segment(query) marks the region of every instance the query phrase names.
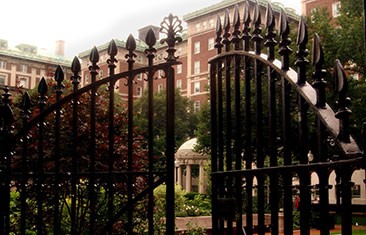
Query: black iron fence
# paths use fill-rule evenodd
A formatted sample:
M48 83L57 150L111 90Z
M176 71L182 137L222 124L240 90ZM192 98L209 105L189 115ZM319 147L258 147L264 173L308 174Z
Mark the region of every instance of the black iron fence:
M99 56L98 48L93 48L90 54L90 70L91 83L80 88L80 77L81 67L78 57L74 58L71 67L73 74L70 81L66 81L62 68L58 66L53 82L41 78L37 94L24 93L20 107L11 107L11 95L7 87L2 94L0 120L0 234L156 234L153 227L160 222L166 234L174 234L174 82L174 65L178 64L175 54L175 43L181 40L177 34L182 30L180 19L170 14L161 24L161 32L168 36L160 42L166 45L166 58L164 63L154 65L156 37L152 29L148 32L146 38L146 56L149 66L134 68L136 41L131 35L126 42L126 55L127 71L115 74L118 49L113 39L108 48L108 60L109 76L97 81ZM166 147L162 157L153 151L153 129L154 121L153 90L155 74L159 71L164 71L166 82L166 127L160 127L166 129ZM136 77L145 73L148 90L148 136L146 141L141 140L134 124L134 87ZM155 216L153 189L165 182L167 187L166 206L166 216L159 217ZM115 94L115 85L121 79L128 88L127 108L121 105L121 100ZM160 166L156 166L158 159Z
M216 34L216 45L218 55L210 60L210 98L211 118L212 202L213 234L264 234L269 231L273 234L293 234L295 221L299 214L298 226L302 234L309 234L316 207L320 217L320 234L329 234L331 226L330 215L330 184L335 183L337 190L337 207L341 214L342 234L352 234L352 186L351 177L356 170L365 169L365 159L359 147L350 134L350 100L347 96L347 78L339 60L335 62L334 70L336 105L334 111L326 102L326 88L323 52L318 35L314 36L312 48L312 74L310 79L307 44L308 34L304 18L300 19L297 35L296 71L290 68L291 41L289 24L286 14L282 10L278 22L279 42L277 42L274 13L270 4L268 4L265 23L266 28L265 37L262 36L262 25L259 5L255 4L252 15L247 1L244 7L244 16L241 20L237 6L231 21L227 10L223 22L217 17ZM315 185L318 199L315 207L312 201L312 189ZM267 55L262 53L262 44L267 48ZM335 172L336 176L333 183L329 177ZM276 54L280 55L280 60L275 59ZM364 176L359 180L364 184ZM314 185L314 177L319 180Z

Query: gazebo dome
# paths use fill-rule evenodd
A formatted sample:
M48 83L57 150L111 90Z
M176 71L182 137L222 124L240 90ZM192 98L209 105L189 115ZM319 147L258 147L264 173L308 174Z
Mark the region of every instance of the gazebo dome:
M192 138L181 145L178 149L175 155L176 160L207 160L207 156L204 155L194 151L194 147L196 146L197 142L197 138Z

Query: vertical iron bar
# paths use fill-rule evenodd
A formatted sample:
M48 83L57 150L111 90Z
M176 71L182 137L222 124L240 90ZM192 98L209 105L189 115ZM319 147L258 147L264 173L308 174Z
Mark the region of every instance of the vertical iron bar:
M242 160L242 150L241 137L242 133L241 107L241 101L240 78L240 74L241 56L234 56L234 96L235 130L235 143L234 147L235 155L235 170L241 170ZM242 185L242 177L239 175L235 177L235 187L236 211L236 234L241 235L243 234L242 230L243 226L242 221ZM239 9L237 4L235 7L233 23L234 27L232 42L234 45L234 50L239 50L239 44L241 40L239 36L241 31L239 30L240 24Z
M341 188L342 202L341 209L342 207L341 218L342 218L341 227L342 234L352 234L352 186L355 185L351 181L352 171L351 167L347 166L346 166L339 172L342 172L341 179Z
M55 147L54 151L55 163L55 181L54 186L55 184L54 207L54 228L53 232L55 235L59 234L61 229L59 204L60 200L60 186L59 188L60 180L60 140L61 112L61 108L59 105L56 109L55 120ZM56 95L56 103L60 102L63 87L62 82L64 79L64 75L61 67L58 66L55 73L55 79L57 83L55 87Z
M10 106L10 100L9 98L11 95L7 86L4 88L5 93L1 95L3 96L2 105L0 101L2 115L0 121L1 126L0 133L4 141L2 146L0 146L2 152L0 152L0 164L1 168L0 175L0 195L3 195L0 204L0 214L1 218L0 225L0 232L4 234L10 234L10 178L11 170L10 168L11 164L11 160L12 128L12 124L14 120L13 112Z
M217 145L218 141L217 130L217 93L216 84L217 62L213 62L215 63L211 63L210 70L210 109L211 131L211 173L216 173L218 169L218 162ZM213 234L218 235L218 208L217 203L218 191L217 178L211 174L212 190L212 222Z
M300 220L301 234L304 235L310 234L310 227L311 209L310 186L310 173L306 170L302 170L304 171L299 172L300 182ZM302 96L298 95L299 121L299 129L298 127L299 135L299 154L300 154L299 158L301 164L308 164L308 158L307 156L308 152L308 119L307 117L308 105Z
M22 138L23 142L22 149L22 175L21 182L20 201L21 205L20 224L20 233L21 235L25 235L26 233L26 218L27 218L26 214L27 202L26 203L27 193L26 189L27 179L26 173L27 171L27 165L28 145L29 133L25 133ZM29 94L27 91L23 96L22 105L23 110L22 113L23 128L25 127L27 123L31 113L29 109L30 105L30 101Z
M263 127L262 120L263 122L262 91L262 80L261 76L262 70L262 64L259 60L254 60L254 72L256 103L255 107L256 109L256 148L257 168L264 168L263 136ZM257 202L258 210L257 214L258 226L258 234L264 235L265 231L264 199L264 183L265 179L264 175L258 175L257 178L258 187L257 190ZM254 43L254 50L256 55L261 55L261 44L264 38L260 35L262 31L261 24L261 15L258 2L256 2L254 10L253 22L254 26L252 40Z
M167 187L166 194L166 213L167 217L166 222L166 234L175 234L175 192L174 171L175 165L174 163L175 159L174 154L175 144L175 140L174 136L175 132L174 128L175 118L175 99L174 68L168 67L166 71L167 75L166 84L167 88L166 101L167 106L166 121L167 119L166 128L166 154L167 174L167 178L166 183Z
M277 130L276 115L276 74L274 70L269 66L267 66L268 91L269 95L268 97L269 115L269 148L270 166L273 167L277 166L277 146L276 141L277 135L276 128ZM279 212L278 203L278 174L270 174L270 184L269 188L270 192L270 198L269 198L271 213L271 231L272 235L278 235L279 233L278 210ZM267 60L272 62L275 58L275 54L274 49L277 42L275 39L276 35L274 28L275 28L275 19L272 7L269 2L267 6L266 17L266 22L267 32L265 36L266 40L264 44L267 48L268 55Z
M96 113L96 99L97 87L95 86L96 78L98 71L99 67L97 64L99 60L99 54L96 47L94 47L90 55L90 60L92 64L89 68L91 76L91 81L93 85L91 89L90 99L90 147L89 145L90 153L90 158L89 173L90 177L89 184L89 208L90 212L89 225L89 234L95 234L96 220L96 204L97 204L95 188L96 188L96 177L95 173L96 169Z
M110 222L113 220L114 210L114 178L112 174L114 169L113 164L114 166L114 143L115 139L114 130L115 129L114 124L114 102L115 104L114 92L115 80L111 80L108 87L109 91L109 98L108 119L109 117L108 126L108 152L109 150L108 159L108 171L109 173L108 180L108 225L107 226L108 234L112 235L113 229L113 224ZM117 48L114 40L112 40L109 45L108 49L108 53L110 57L107 61L109 70L109 76L113 76L115 73L116 64L114 63L118 62L115 56L117 53Z
M250 58L244 55L243 62L244 80L244 84L245 104L244 102L245 117L244 122L245 120L245 132L244 149L245 169L252 169L252 147L251 149L252 142L251 138L252 134L251 125L252 127L251 116L251 89ZM246 200L245 204L246 218L246 226L245 230L247 234L253 234L253 209L252 204L253 202L252 195L253 177L249 176L245 178L246 183L245 190L245 196ZM242 33L243 47L243 51L249 51L250 39L251 39L250 28L250 23L251 21L249 9L249 1L244 1L244 11L243 20L244 28Z
M281 77L282 95L282 115L284 156L284 165L291 165L292 161L291 159L292 155L290 147L291 147L291 135L290 96L291 86L284 76ZM284 10L282 8L281 10L279 22L280 26L280 34L281 40L279 44L280 48L279 53L281 56L281 63L282 61L281 69L285 72L289 70L289 56L292 51L289 47L291 41L289 37L290 30L287 16ZM293 216L292 193L292 173L287 173L283 174L284 188L284 233L287 234L293 234Z
M319 202L320 218L329 218L329 174L328 169L320 169L318 173L319 183L319 197L320 201ZM325 162L328 161L327 156L327 151L326 147L327 147L326 139L327 137L326 128L319 118L316 119L317 131L317 142L316 157L315 161ZM324 220L320 229L320 235L330 235L330 223L329 219Z
M155 57L156 49L153 47L156 43L156 39L154 31L150 29L147 34L146 39L146 44L150 47L145 50L146 55L148 59L148 75L147 79L148 85L148 111L147 115L148 123L148 173L149 171L148 179L148 183L149 187L152 187L154 180L153 170L154 170L154 136L154 104L153 100L154 92L153 88L154 82L154 76L153 61ZM151 189L148 196L148 229L149 235L154 235L154 193Z
M78 179L78 158L77 149L78 127L78 97L74 96L72 103L72 159L72 163L71 170L72 168L71 177L71 211L70 215L71 223L71 234L78 234L77 227L77 205L76 201L77 197L76 198ZM79 74L81 67L78 57L74 57L71 67L73 74L71 78L73 86L73 92L76 92L78 90L78 86L80 82L80 78Z

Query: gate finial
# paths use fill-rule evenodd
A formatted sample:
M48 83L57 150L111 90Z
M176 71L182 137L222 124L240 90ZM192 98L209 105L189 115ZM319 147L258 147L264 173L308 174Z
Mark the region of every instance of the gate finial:
M151 58L151 62L149 63L152 63L152 59L155 57L156 49L154 48L154 44L155 46L157 40L156 39L155 33L154 33L153 29L150 28L147 33L146 36L146 40L145 38L146 43L149 47L145 50L146 57L149 58L149 62Z
M80 82L80 77L79 72L80 74L81 68L80 62L78 58L78 57L75 56L72 62L71 66L71 70L73 73L73 75L71 77L72 82L74 86L74 91L76 91Z
M338 97L336 104L337 111L335 115L340 121L339 124L339 132L338 139L347 143L351 142L350 141L349 118L352 112L349 108L351 104L351 99L347 95L348 85L344 69L339 60L337 59L335 63L334 70L334 80L335 78L334 89L335 93Z
M216 27L216 37L215 48L217 48L217 53L220 54L221 52L221 50L223 46L222 41L221 43L222 37L222 28L221 19L219 15L217 16Z
M291 44L291 40L289 36L290 31L289 27L288 18L283 8L281 8L279 23L280 29L279 27L279 32L281 39L280 44L279 42L280 47L279 54L281 55L282 61L282 65L281 69L284 70L288 70L289 68L289 56L292 52L291 48L288 46Z
M178 42L178 43L182 41L181 37L177 36L177 34L181 32L183 28L181 24L182 23L177 16L173 16L172 14L169 14L169 16L164 18L163 22L161 24L160 32L166 34L168 38L161 39L161 44L167 43L168 44L168 48L166 51L168 54L166 58L165 58L167 62L175 62L178 57L174 55L176 50L174 47L175 47L175 43Z
M250 23L251 21L249 9L249 4L248 0L244 2L244 9L243 22L244 26L243 33L242 39L243 37L243 47L244 51L249 51L249 42L251 37L250 32Z
M46 94L48 90L48 87L46 81L44 77L43 76L39 83L38 88L38 93L40 94L38 102L39 106L40 105L42 111L42 107L46 104L47 98Z
M94 83L96 79L97 71L99 68L100 67L96 64L99 62L99 53L95 45L90 54L90 62L92 62L92 64L93 65L89 66L89 70L91 75L92 83Z
M307 57L309 53L306 47L308 42L308 33L304 18L302 17L301 16L298 28L298 32L296 44L298 45L298 50L296 54L297 55L297 59L295 63L298 67L298 82L297 80L298 85L304 85L306 81L306 65L310 62L305 58Z
M275 41L276 33L274 29L275 27L275 18L274 16L272 7L270 3L268 3L266 13L266 23L267 33L265 37L267 39L264 44L267 48L268 46L268 59L269 61L273 61L275 58L274 48L277 43L276 39Z
M30 96L27 90L23 95L22 98L22 118L26 120L29 118L31 113L30 108L31 104L30 100Z
M118 51L115 41L112 39L109 44L108 47L108 55L111 57L107 59L107 62L109 70L109 74L112 75L114 74L114 71L116 67L115 63L119 62L118 61L115 57L117 55Z
M319 108L325 108L325 102L326 104L325 96L326 98L325 91L326 81L322 78L326 75L326 71L322 69L323 64L324 60L323 52L319 37L316 33L314 36L312 52L312 64L315 68L315 72L313 74L314 81L312 85L316 89L317 95L317 101L316 106Z
M57 94L61 94L64 87L62 83L64 79L64 73L60 65L58 65L55 72L55 76L54 78L57 83L55 87L56 92Z
M239 38L240 32L239 28L240 26L240 21L239 10L238 5L235 6L234 15L233 23L234 29L232 35L233 35L232 39L232 43L235 45L235 49L238 50L239 48L240 36Z
M261 43L263 39L264 38L260 35L262 31L261 22L261 15L258 1L255 2L253 21L254 27L254 29L252 39L254 42L255 43L254 48L256 54L259 55L261 50Z
M225 51L229 51L230 49L230 38L229 40L230 34L230 20L229 11L230 10L226 9L224 17L224 22L223 27L224 31L222 43L225 45Z

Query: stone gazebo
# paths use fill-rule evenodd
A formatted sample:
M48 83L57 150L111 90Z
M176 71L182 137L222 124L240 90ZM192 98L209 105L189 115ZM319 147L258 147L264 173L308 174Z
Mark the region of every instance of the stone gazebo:
M195 191L199 193L206 193L207 179L205 175L204 166L207 163L208 159L207 155L200 154L194 151L194 147L197 142L197 138L194 138L187 141L180 146L175 155L175 180L176 184L181 185L184 190L188 192ZM197 169L198 166L198 177L192 177L192 169Z

